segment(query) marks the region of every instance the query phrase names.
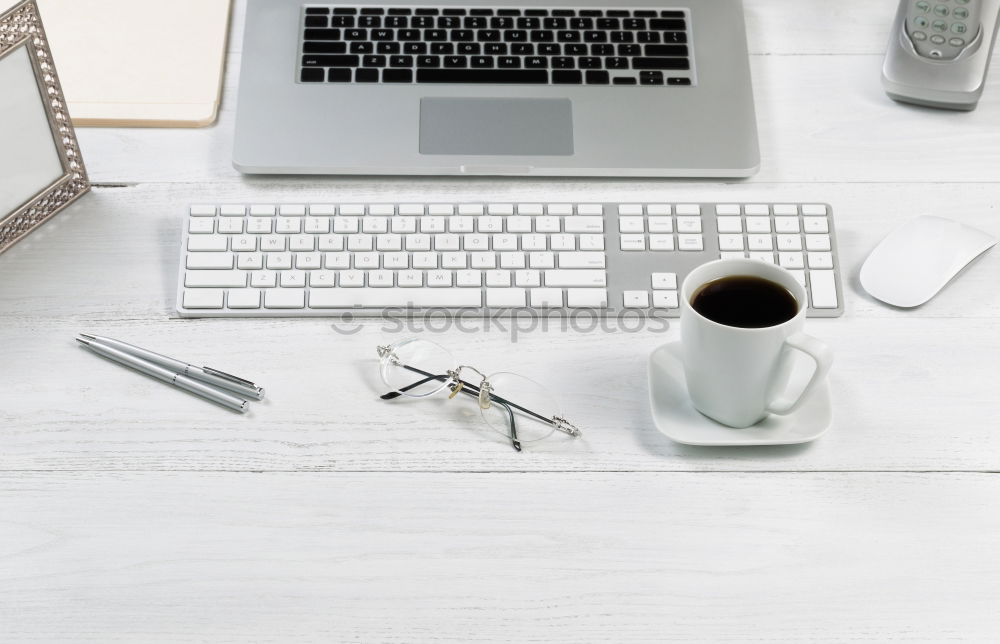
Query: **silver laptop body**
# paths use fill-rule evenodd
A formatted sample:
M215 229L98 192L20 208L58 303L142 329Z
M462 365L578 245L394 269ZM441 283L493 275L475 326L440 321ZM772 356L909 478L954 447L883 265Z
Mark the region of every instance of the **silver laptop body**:
M344 42L346 58L305 52L337 50L333 40L310 44L312 38L346 39L360 34L331 24L359 25L363 8L368 12L457 14L461 9L484 16L489 12L515 12L492 5L458 1L369 4L304 3L296 0L248 0L234 146L234 166L243 173L445 175L747 177L759 168L759 153L743 13L740 0L685 0L664 5L584 1L568 5L531 0L509 5L525 14L576 15L640 15L643 27L683 24L683 33L663 33L687 44L687 69L647 70L665 60L673 67L677 60L641 56L646 51L665 51L641 45L639 59L626 64L605 56L597 65L627 65L603 74L556 72L552 65L588 66L592 61L547 58L546 74L521 68L541 62L524 56L494 63L519 65L514 75L489 69L503 79L532 78L532 82L462 82L474 69L452 73L445 55L441 67L422 69L418 55L411 71L384 70L403 59L351 58L352 42ZM386 65L374 72L322 67L347 60ZM557 29L555 38L605 38L599 33L565 34ZM355 73L370 78L393 78L395 82L354 82ZM334 17L354 9L356 19L318 18L324 10ZM453 23L461 28L466 17L439 22L434 15L426 26ZM620 43L613 42L599 51L618 53ZM608 33L612 41L633 37ZM373 25L394 24L382 16ZM572 81L593 78L609 84ZM473 31L481 37L492 38L491 32ZM361 35L376 38L375 28ZM635 33L637 38L662 38ZM557 77L571 84L553 83Z

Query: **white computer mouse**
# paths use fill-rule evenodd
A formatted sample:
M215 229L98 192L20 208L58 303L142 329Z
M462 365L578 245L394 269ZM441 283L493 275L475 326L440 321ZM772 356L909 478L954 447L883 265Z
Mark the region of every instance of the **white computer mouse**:
M980 230L949 219L932 216L920 216L895 229L871 252L860 270L861 285L872 296L894 306L909 308L918 306L930 300L971 261L997 243L997 239Z

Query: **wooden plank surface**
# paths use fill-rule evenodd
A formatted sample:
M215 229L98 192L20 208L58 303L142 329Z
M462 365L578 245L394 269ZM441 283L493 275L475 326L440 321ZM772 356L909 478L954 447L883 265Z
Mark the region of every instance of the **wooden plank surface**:
M774 450L688 448L673 444L656 430L648 413L645 361L651 349L678 338L676 329L652 321L639 333L611 320L605 330L588 333L591 324L541 331L503 321L471 322L446 329L438 322L346 322L341 318L306 320L172 320L179 237L185 199L286 196L294 200L330 194L310 183L246 191L243 187L160 184L101 189L2 257L12 279L0 282L6 352L0 387L8 400L0 414L16 430L6 436L0 467L8 469L147 469L508 471L513 470L1000 470L995 383L1000 350L995 331L1000 303L994 279L1000 271L1000 253L986 254L933 302L915 311L889 309L863 294L856 274L869 249L891 228L915 214L947 214L1000 235L992 184L924 186L918 210L898 196L912 190L907 184L855 184L833 190L825 185L767 184L704 187L647 185L642 194L655 198L827 199L835 204L848 310L842 319L809 321L810 331L832 343L837 359L831 378L837 407L832 431L815 445ZM517 458L465 405L434 402L391 404L377 401L374 347L385 340L424 332L486 370L515 370L552 383L570 420L585 419L586 440L539 445ZM189 360L253 377L268 387L269 399L246 417L234 415L104 361L79 348L71 338L82 331L131 340ZM465 187L465 194L502 199L516 194L551 195L552 187L537 181L501 190L482 181ZM363 182L349 194L363 198L404 198L413 193L378 190ZM580 195L584 187L577 183L557 189L568 198ZM617 199L630 192L616 185L608 190ZM44 376L49 365L58 365L60 378ZM434 197L455 197L442 185Z
M535 179L243 177L229 164L245 2L236 0L220 122L203 130L80 129L84 157L98 188L0 258L0 642L608 641L983 642L1000 639L1000 572L994 552L1000 533L1000 401L995 387L1000 370L1000 252L987 253L930 304L910 312L885 307L861 292L856 273L868 252L893 227L920 213L954 217L1000 237L1000 77L993 73L978 111L960 114L895 105L881 93L879 71L894 3L748 0L746 10L763 159L761 174L742 182ZM843 319L809 321L808 330L834 346L834 424L826 436L809 446L757 449L683 448L657 432L648 413L645 362L653 348L677 338L677 327L633 332L476 328L471 331L324 320L178 320L173 315L182 211L189 202L248 201L614 199L825 202L833 204L847 297ZM452 401L381 403L374 368L376 343L423 332L486 370L513 369L552 384L567 416L586 430L580 441L553 440L517 454L480 422L474 409ZM71 340L80 331L103 333L259 379L270 399L242 418L89 355Z
M995 550L1000 531L1000 478L987 475L768 474L427 475L231 474L23 474L0 475L0 560L0 639L6 642L567 642L905 642L996 641L1000 570Z

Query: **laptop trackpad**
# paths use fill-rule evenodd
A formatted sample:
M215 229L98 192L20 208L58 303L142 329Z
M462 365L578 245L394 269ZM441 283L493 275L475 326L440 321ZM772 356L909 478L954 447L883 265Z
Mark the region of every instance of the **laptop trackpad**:
M422 98L420 106L420 134L419 153L426 154L469 155L573 155L572 107L570 99L484 98Z

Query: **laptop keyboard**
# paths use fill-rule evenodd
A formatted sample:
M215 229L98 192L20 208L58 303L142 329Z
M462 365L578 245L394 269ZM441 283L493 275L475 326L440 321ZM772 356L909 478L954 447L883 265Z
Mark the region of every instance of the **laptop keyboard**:
M506 8L305 6L302 15L301 65L298 80L303 83L569 84L605 85L684 86L693 84L691 52L689 47L690 17L681 9Z

